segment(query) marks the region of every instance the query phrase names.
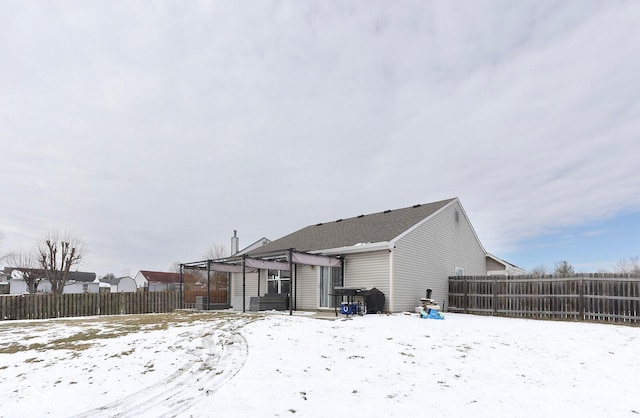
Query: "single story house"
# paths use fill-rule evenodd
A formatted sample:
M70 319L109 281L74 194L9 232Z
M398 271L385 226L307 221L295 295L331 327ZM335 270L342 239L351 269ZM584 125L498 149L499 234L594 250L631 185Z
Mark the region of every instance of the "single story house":
M520 267L516 266L491 254L487 253L487 275L492 276L496 275L503 276L515 276L522 275L526 274L526 271Z
M73 281L67 281L64 287L63 294L95 293L98 293L100 289L100 283L96 281L91 282ZM48 279L44 279L38 287L38 293L51 293L51 284Z
M25 280L18 278L10 278L9 280L8 278L9 290L8 294L24 294L29 293L29 291L27 283Z
M92 272L70 272L63 290L63 294L95 293L99 293L100 285L96 278L96 274ZM38 286L37 293L51 293L51 284L49 280L43 279Z
M230 272L230 301L234 309L245 310L252 298L276 294L289 294L292 309L303 310L333 309L338 300L334 297L336 287L375 288L385 294L384 311L390 312L413 311L430 288L432 298L446 304L448 297L448 277L455 275L486 275L489 267L493 270L508 270L511 265L486 252L457 197L435 202L314 224L241 254L234 254L226 259L209 260L207 265L215 270ZM198 263L183 265L187 268L197 267Z
M40 277L35 293L42 294L52 293L51 288L51 282L45 278L46 275L43 269L28 269L13 267L5 267L4 272L10 278L8 281L10 285L10 294L20 294L29 293L28 287L26 281L22 278L23 271L27 271L31 274ZM96 280L96 274L92 272L84 272L74 271L69 273L63 292L64 294L85 293L97 293L99 288L99 284Z
M206 288L206 281L198 278L190 274L183 274L182 279L180 273L141 270L136 275L134 279L137 288L149 291L156 291L179 290L181 283L190 288Z
M104 278L100 279L100 283L106 284L110 286L110 292L113 293L137 292L137 287L136 283L134 279L128 276L123 277L113 278Z

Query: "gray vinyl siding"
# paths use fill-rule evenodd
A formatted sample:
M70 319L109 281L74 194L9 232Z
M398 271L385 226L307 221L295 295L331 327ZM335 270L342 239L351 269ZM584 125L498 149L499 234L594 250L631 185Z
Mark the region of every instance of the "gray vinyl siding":
M314 310L318 309L319 301L319 273L320 267L316 266L313 267L304 265L297 265L296 308L299 310Z
M258 275L257 271L252 273L246 273L245 287L246 296L250 296L253 297L258 296ZM232 295L241 296L243 291L243 280L242 273L233 273L231 285ZM261 270L260 275L260 296L265 295L267 286L266 279L267 274L266 270Z
M393 299L392 312L412 311L426 294L426 289L433 289L432 297L441 304L448 300L448 277L455 274L455 268L464 268L464 275L486 275L485 253L457 201L431 217L421 225L397 241L393 253ZM456 222L456 210L459 214Z
M376 288L385 294L385 311L389 310L388 302L389 298L390 284L389 280L390 276L390 254L388 250L348 255L345 259L344 280L344 285L350 287L360 286L364 288Z
M486 267L487 271L489 271L506 270L505 265L496 261L496 260L487 257L486 262Z
M351 254L345 257L345 261L344 286L360 286L366 288L370 288L375 287L384 293L388 299L390 270L389 259L389 250L358 254ZM302 310L315 310L319 308L319 276L321 267L317 266L313 267L299 265L298 270L297 299L297 309ZM386 310L389 305L385 305Z
M231 282L231 304L234 310L242 310L243 278L242 273L232 273ZM245 286L245 299L246 309L249 310L249 305L250 297L254 297L258 296L258 272L246 273ZM260 297L266 293L266 270L262 270L260 274Z

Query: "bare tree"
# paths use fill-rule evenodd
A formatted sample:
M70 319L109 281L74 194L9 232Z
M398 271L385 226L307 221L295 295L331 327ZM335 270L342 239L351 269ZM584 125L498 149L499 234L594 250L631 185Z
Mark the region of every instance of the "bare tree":
M168 271L174 273L180 273L180 263L178 262L174 262L169 266Z
M115 274L111 273L106 273L101 279L100 277L100 281L104 281L115 280L116 278Z
M568 262L564 260L560 260L562 261L557 261L554 265L554 274L556 275L565 276L569 276L575 274L575 271L573 266Z
M202 254L202 258L208 260L214 260L227 257L229 256L229 252L227 248L223 245L219 244L215 244L210 247Z
M39 284L44 277L44 271L38 267L38 258L32 251L21 251L7 255L7 259L14 269L19 271L20 275L27 285L28 292L33 294L37 292L37 288Z
M618 262L616 268L616 272L620 274L625 274L640 275L640 256L634 256L627 258L623 259Z
M536 276L542 276L547 275L549 271L547 266L543 264L541 264L532 268L529 272L529 274Z
M224 245L220 244L214 244L207 249L202 255L202 258L208 260L214 260L229 257L229 251ZM223 272L217 271L213 271L213 273L211 276L211 281L214 290L218 290L223 289L227 287L227 274Z
M37 248L38 262L44 271L46 278L51 282L51 289L54 294L62 294L69 274L73 267L77 267L83 260L87 251L86 244L72 233L68 231L53 231L46 234L37 241Z
M0 262L7 257L9 256L5 254L4 253L3 255L1 251L0 253ZM5 235L1 230L0 232L0 244L1 244L5 236ZM1 250L1 245L0 248Z

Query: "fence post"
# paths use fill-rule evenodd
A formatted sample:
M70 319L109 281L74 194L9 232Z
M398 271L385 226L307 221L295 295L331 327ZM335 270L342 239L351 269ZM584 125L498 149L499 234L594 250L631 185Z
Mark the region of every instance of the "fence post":
M463 311L466 315L468 312L468 285L467 276L463 276L463 280L464 298L464 311Z
M493 286L493 315L497 317L497 279L494 275Z
M578 285L579 289L578 308L579 313L578 314L581 321L585 319L584 316L584 277L582 274L579 279Z

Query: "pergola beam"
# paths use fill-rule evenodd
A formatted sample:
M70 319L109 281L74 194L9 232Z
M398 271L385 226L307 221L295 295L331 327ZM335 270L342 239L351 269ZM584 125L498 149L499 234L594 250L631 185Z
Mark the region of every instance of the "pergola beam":
M207 282L210 287L210 270L231 273L242 273L242 311L246 313L246 274L258 271L258 280L260 280L260 269L290 271L290 298L289 303L291 316L297 297L297 264L330 267L342 267L342 258L338 256L328 256L298 251L291 249L247 255L227 257L219 259L205 260L180 264L180 274L182 283L182 270L207 270ZM229 286L229 296L231 292L231 286Z

